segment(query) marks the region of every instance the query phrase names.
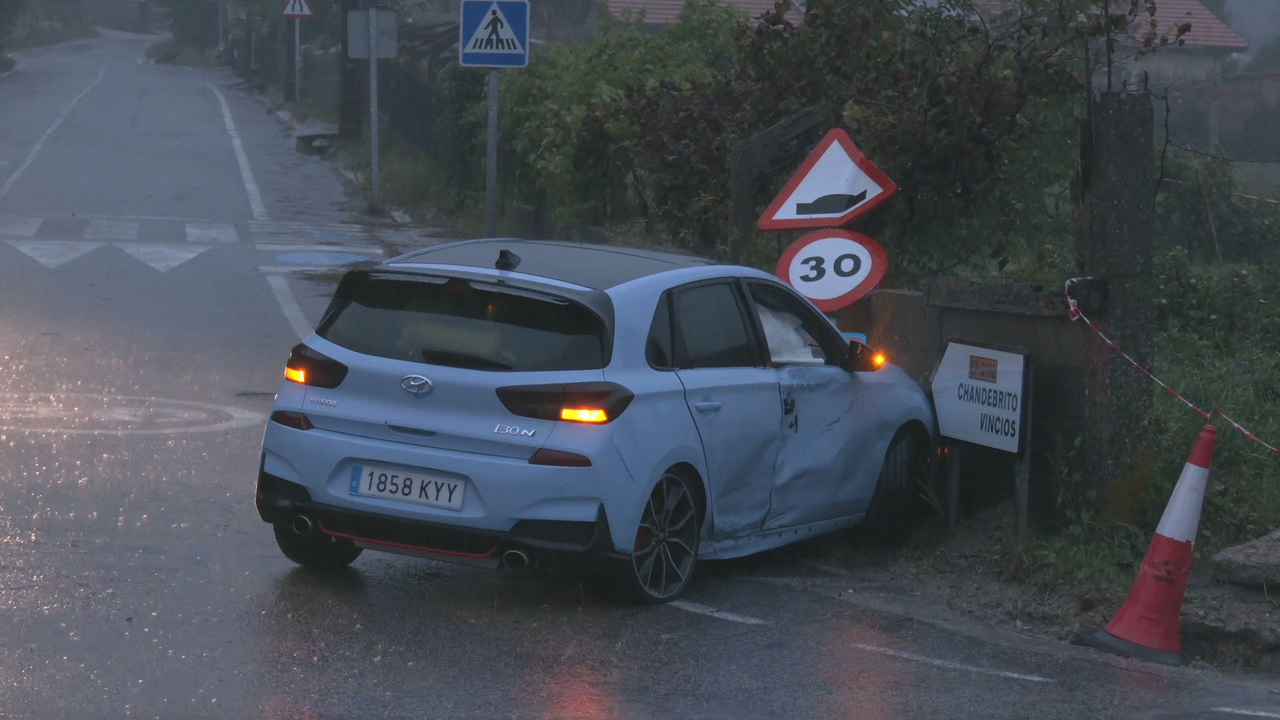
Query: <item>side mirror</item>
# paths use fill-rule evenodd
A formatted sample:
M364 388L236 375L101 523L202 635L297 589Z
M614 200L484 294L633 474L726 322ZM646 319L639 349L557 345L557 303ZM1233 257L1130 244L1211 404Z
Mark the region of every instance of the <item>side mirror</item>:
M882 369L888 362L887 357L884 353L875 351L867 345L856 340L851 340L849 344L849 352L844 368L850 372L872 372Z

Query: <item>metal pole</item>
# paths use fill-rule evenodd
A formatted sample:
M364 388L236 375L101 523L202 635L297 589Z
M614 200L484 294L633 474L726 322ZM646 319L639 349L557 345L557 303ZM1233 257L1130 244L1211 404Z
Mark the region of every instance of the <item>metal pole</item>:
M300 42L300 18L295 18L294 28L295 72L294 101L296 103L300 102L300 91L302 80L302 58Z
M497 231L497 177L498 143L498 107L499 71L492 68L489 72L488 105L488 138L486 184L486 205L487 215L486 234L490 237L495 236Z
M1016 525L1018 540L1026 539L1029 526L1029 499L1034 416L1033 412L1034 372L1032 363L1029 358L1025 365L1025 409L1023 417L1023 452L1015 466L1016 478L1016 498L1017 508Z
M378 72L377 68L378 54L377 10L371 7L368 12L370 107L371 167L371 175L372 209L377 210L380 206L379 171L379 133L378 110Z
M224 58L230 54L230 48L225 46L227 35L225 27L225 8L224 4L225 0L218 0L218 24L217 29L218 35L216 45L222 45L224 48ZM140 31L147 32L148 28L144 27Z

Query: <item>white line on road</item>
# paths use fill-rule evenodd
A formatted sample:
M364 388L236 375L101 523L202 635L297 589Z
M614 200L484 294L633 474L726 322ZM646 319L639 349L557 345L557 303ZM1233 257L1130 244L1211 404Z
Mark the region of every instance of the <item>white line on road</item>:
M52 135L71 113L79 102L102 81L105 76L105 68L100 67L98 76L93 83L74 98L61 114L45 132L29 153L25 160L0 188L0 198L5 197L19 178L31 164Z
M312 332L312 326L307 320L289 287L287 278L283 275L270 274L266 276L267 281L281 308L286 319L300 339L304 339L310 336Z
M976 673L1029 681L1034 682L1053 682L1053 680L1039 676L996 670L966 665L954 662L876 646L854 643L852 647L866 651L882 654L931 665Z
M671 606L691 612L729 621L753 625L763 625L770 623L766 620L719 610L711 606L685 601L676 600L670 603Z
M1240 716L1267 718L1280 718L1280 713L1261 711L1256 711L1228 708L1211 708L1210 712L1239 715Z
M207 83L208 87L213 90L220 104L227 130L231 138L245 187L248 195L254 219L258 221L265 221L267 216L260 192L253 175L240 137L233 121L229 106L220 90L211 83Z

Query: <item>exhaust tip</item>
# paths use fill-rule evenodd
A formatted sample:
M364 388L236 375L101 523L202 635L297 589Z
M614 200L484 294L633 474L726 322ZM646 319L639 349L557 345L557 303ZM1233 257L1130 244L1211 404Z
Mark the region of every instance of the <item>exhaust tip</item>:
M529 557L525 552L518 550L507 550L501 557L501 563L503 567L511 569L518 569L526 567L531 563Z
M314 523L308 516L300 514L292 520L290 526L294 533L300 536L307 536L314 530Z

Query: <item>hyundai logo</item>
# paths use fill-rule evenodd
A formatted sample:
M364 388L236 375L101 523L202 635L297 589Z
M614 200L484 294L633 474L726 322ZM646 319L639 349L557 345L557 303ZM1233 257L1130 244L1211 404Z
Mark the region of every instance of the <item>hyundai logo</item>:
M402 378L401 387L406 391L416 397L420 397L429 393L433 390L433 384L431 380L421 375L408 375Z

